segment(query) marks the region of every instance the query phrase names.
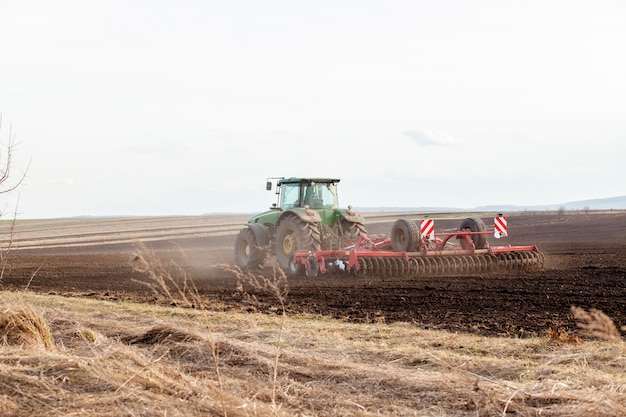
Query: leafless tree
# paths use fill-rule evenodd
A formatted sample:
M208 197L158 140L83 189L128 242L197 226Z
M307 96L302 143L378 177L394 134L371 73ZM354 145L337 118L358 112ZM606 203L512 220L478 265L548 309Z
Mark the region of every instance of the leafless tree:
M20 186L26 177L27 169L15 178L13 170L13 155L15 147L15 136L10 126L7 139L6 144L0 139L0 194L5 194L14 190ZM10 269L9 260L9 254L13 248L15 228L17 213L17 208L16 206L12 221L9 222L8 240L0 246L0 283L6 271ZM0 113L0 133L2 133L2 113ZM0 218L4 214L0 209Z
M18 188L25 179L28 168L21 173L17 178L12 178L13 170L13 154L16 146L15 139L15 135L12 131L12 126L9 127L8 138L5 145L0 147L0 194L8 193ZM2 130L2 113L0 113L0 133Z

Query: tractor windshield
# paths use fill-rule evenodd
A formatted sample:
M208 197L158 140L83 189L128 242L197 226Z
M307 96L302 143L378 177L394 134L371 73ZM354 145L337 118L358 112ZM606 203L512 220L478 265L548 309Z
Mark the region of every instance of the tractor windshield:
M308 185L304 185L304 205L312 209L333 208L337 208L338 205L336 188L336 184L332 183L312 183Z
M338 207L337 188L336 183L287 183L282 184L281 199L281 207L284 209L307 206L312 209L317 209L328 208L333 209Z

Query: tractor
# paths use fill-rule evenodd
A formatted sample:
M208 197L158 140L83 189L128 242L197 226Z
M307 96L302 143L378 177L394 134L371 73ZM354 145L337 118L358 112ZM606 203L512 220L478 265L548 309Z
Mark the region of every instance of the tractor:
M363 217L350 208L339 208L337 186L340 180L333 178L280 178L268 178L265 188L271 192L275 181L277 200L269 210L256 215L249 219L245 227L238 233L235 244L235 262L243 271L254 271L263 265L268 255L274 254L280 268L290 277L304 275L304 264L295 262L294 255L297 251L308 251L335 250L340 249L366 235Z
M418 222L412 219L398 219L393 223L390 236L368 237L362 216L354 212L350 206L345 209L339 208L337 189L338 179L322 178L275 178L278 200L269 210L251 218L236 238L235 253L236 263L242 270L252 271L264 265L267 256L274 253L279 266L289 277L306 276L313 277L330 272L354 274L359 276L408 277L461 274L478 275L499 271L526 271L543 269L544 256L535 245L521 246L492 246L487 241L487 235L493 234L496 239L507 237L507 217L500 213L495 217L493 230L488 230L481 218L465 218L454 232L434 233L434 219L425 218ZM273 182L268 179L266 188L271 191Z

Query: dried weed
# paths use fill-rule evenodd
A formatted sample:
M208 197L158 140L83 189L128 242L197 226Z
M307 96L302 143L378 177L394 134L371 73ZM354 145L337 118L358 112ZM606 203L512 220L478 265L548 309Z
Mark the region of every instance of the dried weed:
M601 311L596 309L591 309L587 311L579 307L573 306L572 305L571 310L576 320L579 327L585 330L588 335L594 337L613 342L624 343L622 336L611 318Z
M548 338L552 341L559 343L572 344L577 345L582 344L582 339L578 337L569 335L564 328L561 327L556 329L549 328L547 332L548 334Z
M204 303L192 278L180 264L172 260L166 263L142 242L136 242L137 251L133 254L130 262L131 266L135 272L146 274L150 278L148 282L134 280L135 281L150 288L156 297L175 306L194 308L205 308ZM181 254L185 260L187 258L181 249Z
M6 295L0 299L1 308L0 313L0 341L5 345L36 347L42 347L48 350L54 349L55 345L48 324L41 314L34 309L28 304L22 301L19 296L10 296Z
M286 274L278 266L275 259L266 257L266 261L260 270L260 273L244 272L237 266L232 266L225 264L219 265L222 269L232 274L236 280L237 284L237 289L242 296L250 301L256 301L255 292L270 294L275 297L281 308L281 320L279 326L279 331L276 342L276 351L272 368L272 387L271 400L273 408L276 414L282 405L277 403L279 380L279 362L281 354L281 347L283 340L283 335L285 327L286 315L285 303L288 292L288 283Z

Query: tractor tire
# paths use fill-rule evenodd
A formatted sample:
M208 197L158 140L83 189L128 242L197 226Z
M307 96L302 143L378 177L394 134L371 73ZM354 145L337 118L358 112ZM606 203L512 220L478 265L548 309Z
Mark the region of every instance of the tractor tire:
M356 222L352 222L345 220L341 221L342 232L344 237L354 243L358 241L359 237L367 234L366 228L362 223Z
M467 218L462 221L458 231L484 232L486 229L484 222L479 218ZM471 240L473 241L475 249L482 249L486 248L487 238L485 234L477 234L475 235L471 235ZM470 249L467 247L467 243L464 239L460 239L461 246L465 249Z
M294 216L289 216L280 221L276 229L275 250L277 262L281 269L286 273L288 277L296 277L304 275L304 265L293 263L293 256L296 250L304 250L317 251L321 249L321 229L318 223L305 222Z
M266 248L259 247L255 234L248 226L240 231L236 238L235 245L235 260L238 267L245 271L253 271L260 268L264 263L268 253Z
M390 239L391 239L392 250L398 252L415 252L419 249L420 234L420 230L417 224L413 220L407 219L397 219L392 226L391 235Z

